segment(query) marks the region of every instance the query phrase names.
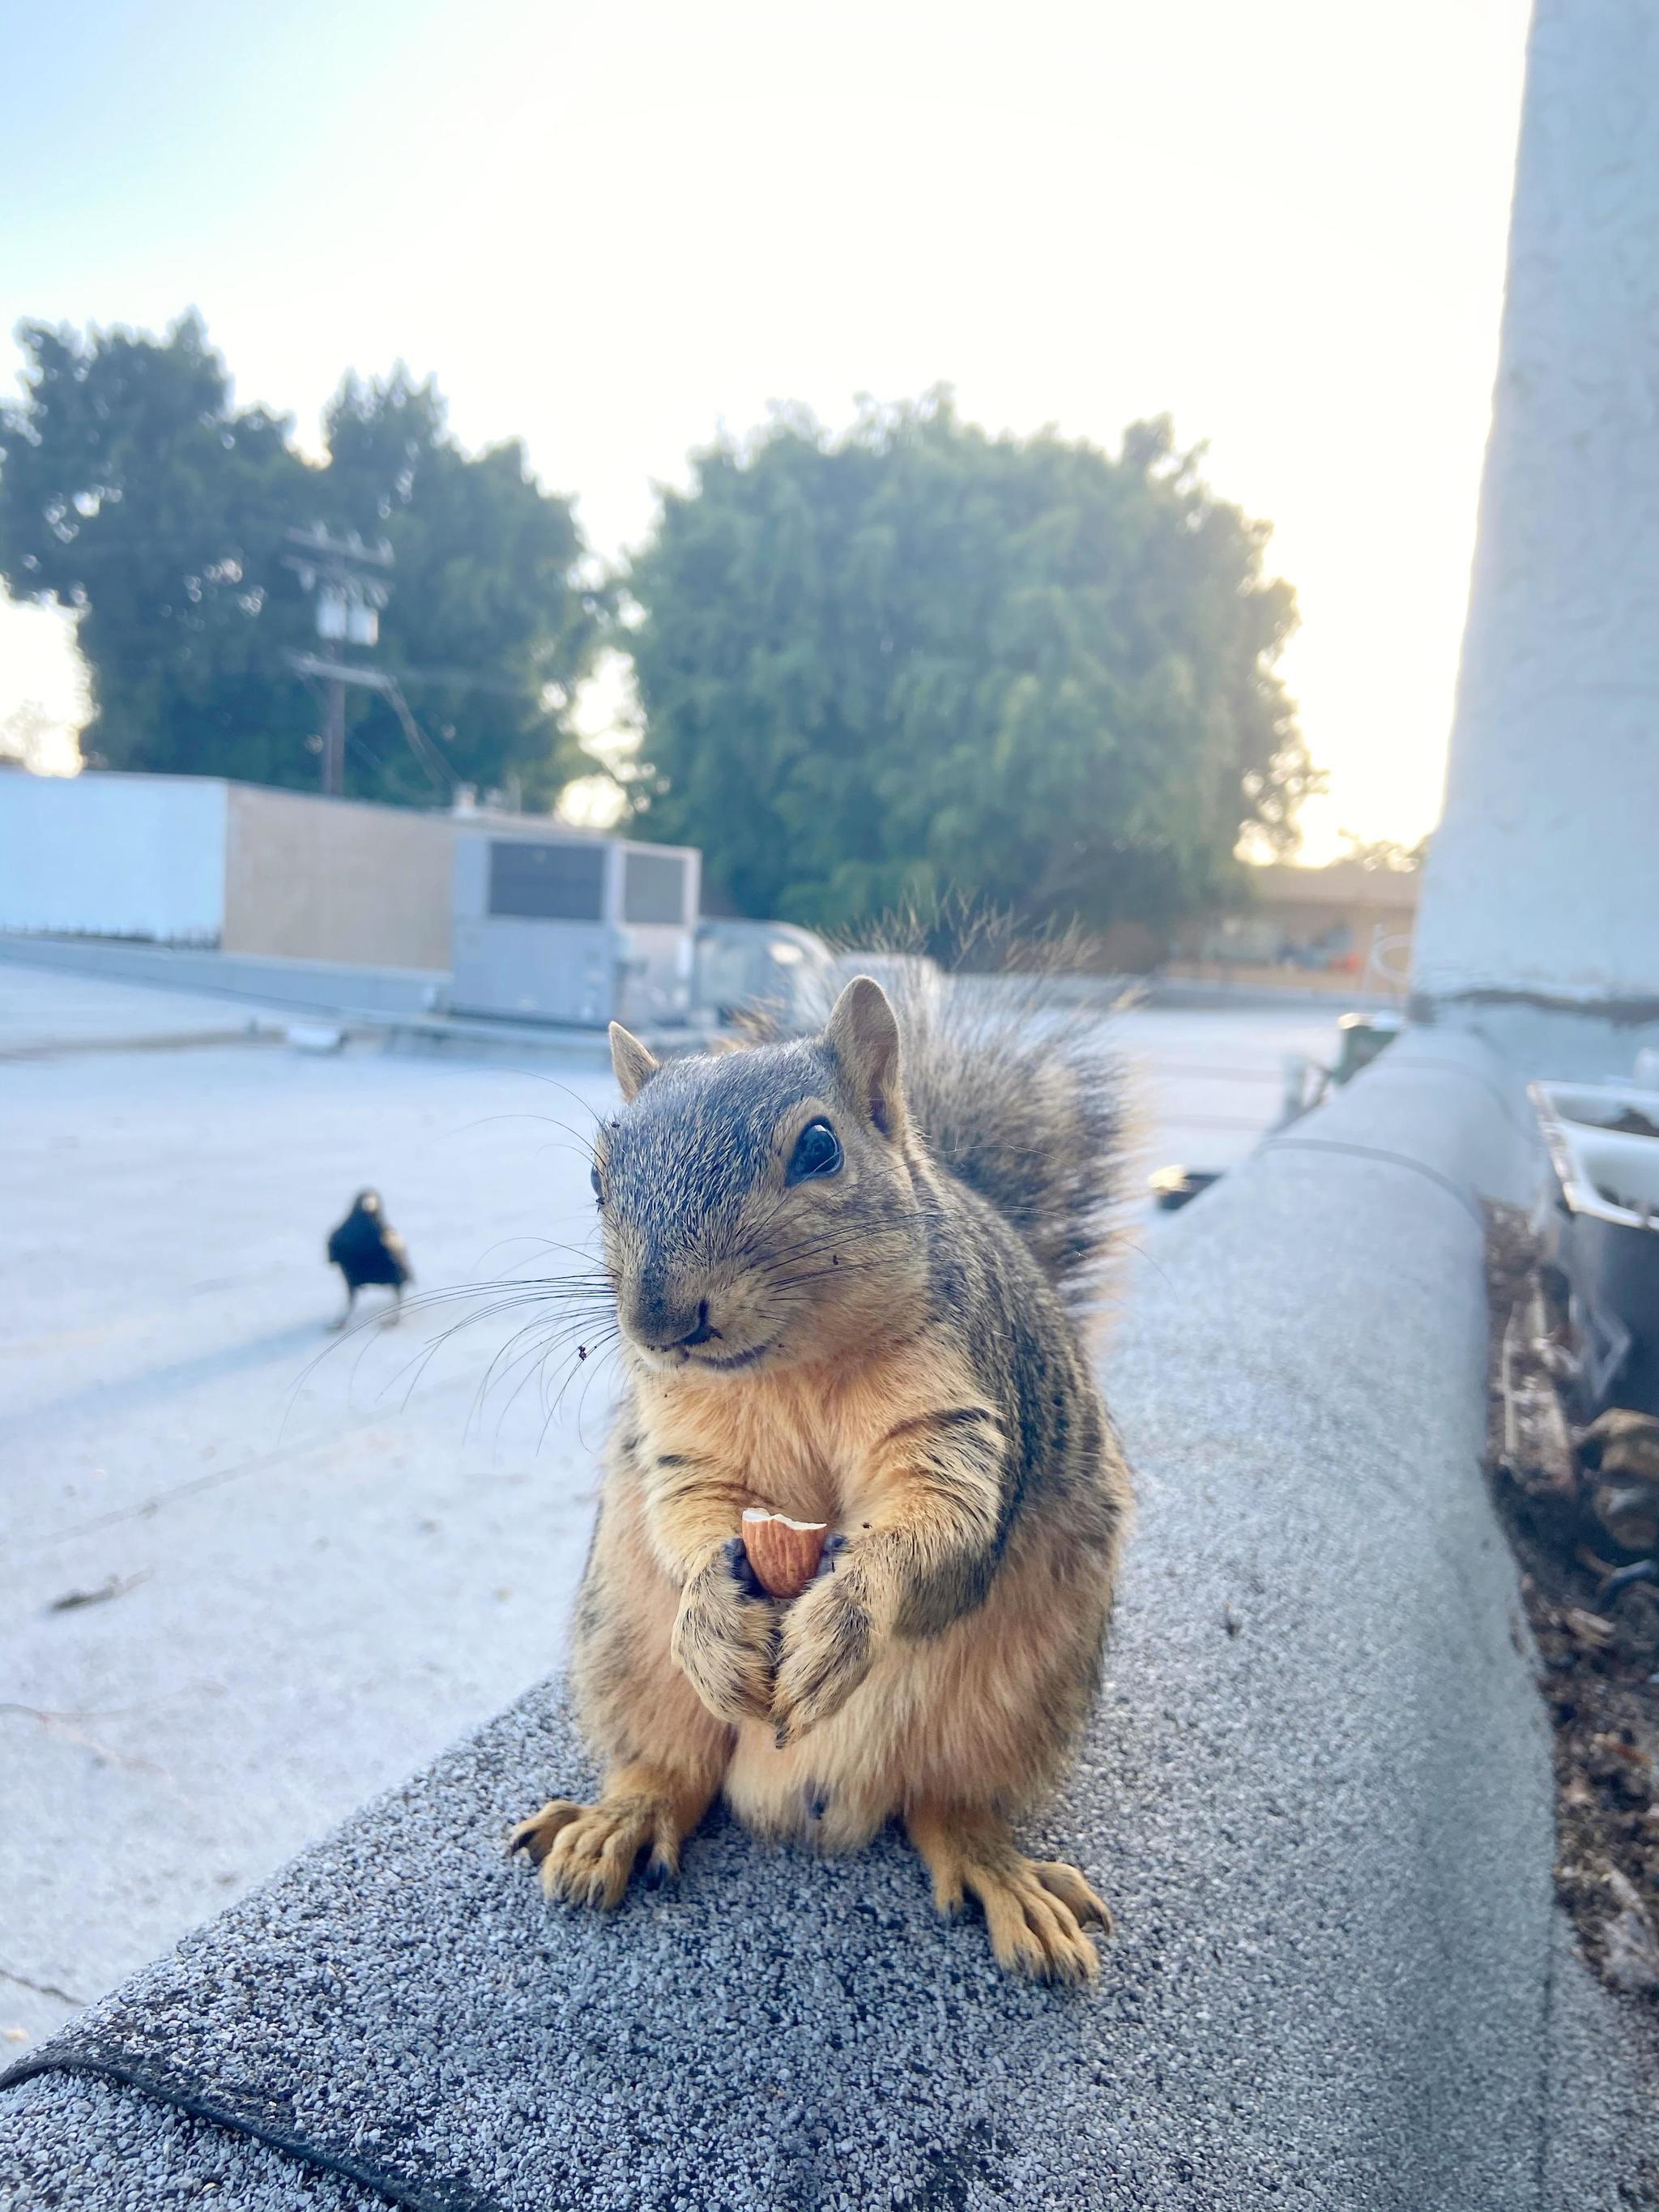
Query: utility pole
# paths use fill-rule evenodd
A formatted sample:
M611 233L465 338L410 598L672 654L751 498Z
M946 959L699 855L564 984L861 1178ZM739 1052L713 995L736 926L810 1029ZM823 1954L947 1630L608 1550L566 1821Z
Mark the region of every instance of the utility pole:
M326 795L343 796L344 779L345 702L345 682L337 675L327 679L324 745L321 758L323 793Z
M315 595L315 627L319 638L331 644L371 647L377 642L379 614L389 600L393 556L387 544L368 547L355 532L338 540L319 524L308 531L289 529L285 538L297 550L283 556L284 562L297 573L303 589ZM327 684L321 758L321 789L325 795L343 796L344 781L345 696L347 684L356 683L383 690L388 688L377 670L338 659L327 663L303 654L293 658L297 672L321 678Z

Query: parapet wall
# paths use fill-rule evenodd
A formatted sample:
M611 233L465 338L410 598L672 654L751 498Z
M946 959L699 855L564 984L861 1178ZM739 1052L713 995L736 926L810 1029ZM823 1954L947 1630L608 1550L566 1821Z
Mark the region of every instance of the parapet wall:
M255 2207L632 2208L1385 2208L1387 2212L1564 2212L1612 2204L1655 2131L1637 2118L1619 2021L1564 1940L1552 1893L1552 1780L1510 1560L1481 1481L1486 1346L1480 1194L1530 1196L1540 1167L1514 1074L1468 1038L1411 1035L1331 1105L1269 1145L1156 1235L1109 1364L1109 1390L1138 1473L1142 1505L1101 1709L1073 1779L1030 1840L1081 1859L1120 1917L1097 1991L1066 1996L1004 1980L978 1927L937 1922L919 1869L896 1837L848 1862L764 1850L722 1820L691 1844L678 1889L636 1895L608 1922L550 1911L501 1834L544 1796L592 1779L554 1686L525 1700L70 2027L0 2087L0 2166L25 2203L125 2209L213 2176L220 2201Z

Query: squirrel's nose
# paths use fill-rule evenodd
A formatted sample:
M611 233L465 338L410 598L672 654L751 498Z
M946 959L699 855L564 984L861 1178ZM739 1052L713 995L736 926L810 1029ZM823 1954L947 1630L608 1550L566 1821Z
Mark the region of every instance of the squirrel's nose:
M661 1300L641 1304L634 1332L638 1340L647 1348L661 1351L694 1346L720 1337L720 1332L709 1325L708 1301L700 1299L693 1317L684 1307L672 1311Z

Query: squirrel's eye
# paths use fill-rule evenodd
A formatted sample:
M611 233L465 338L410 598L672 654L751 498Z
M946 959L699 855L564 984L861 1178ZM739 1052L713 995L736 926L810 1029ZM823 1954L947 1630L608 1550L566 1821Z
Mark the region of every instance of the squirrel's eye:
M590 1179L596 1200L601 1206L604 1201L603 1187L599 1169L596 1164L591 1170Z
M787 1173L789 1182L833 1175L842 1164L842 1152L838 1139L828 1121L817 1120L808 1124L797 1140Z

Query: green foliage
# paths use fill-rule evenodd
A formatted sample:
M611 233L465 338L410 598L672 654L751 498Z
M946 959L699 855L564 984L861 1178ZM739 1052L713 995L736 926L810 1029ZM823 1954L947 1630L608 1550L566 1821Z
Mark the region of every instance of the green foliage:
M1356 863L1366 872L1407 872L1419 871L1425 864L1432 833L1426 833L1409 848L1394 840L1364 840L1345 829L1340 834L1346 848L1340 858Z
M280 647L306 641L310 618L280 560L283 528L309 514L311 472L289 448L286 425L258 410L232 413L223 369L193 316L179 323L164 345L116 331L83 343L72 334L30 326L21 334L29 364L25 404L0 414L0 575L15 599L53 599L78 612L78 638L92 672L95 715L85 739L89 752L112 765L232 773L260 781L315 781L302 738L316 721L302 694L284 677L282 700L270 702L270 668L281 668Z
M1295 622L1291 588L1261 575L1267 530L1212 495L1164 422L1132 428L1120 459L1051 436L994 440L957 422L945 397L866 414L838 441L799 416L781 416L745 449L723 443L696 458L693 490L665 496L657 531L626 579L639 618L628 635L646 720L634 803L639 834L701 844L710 875L741 910L835 927L961 894L1031 917L1170 921L1226 894L1242 830L1286 848L1297 803L1315 781L1273 665Z
M76 612L78 640L90 671L94 714L82 738L87 757L110 767L226 776L306 788L317 784L319 702L289 665L294 651L318 650L311 604L285 559L287 530L319 524L390 541L398 559L375 664L398 675L416 720L439 744L457 780L497 787L515 777L530 799L549 801L577 764L563 713L592 646L598 606L577 580L582 547L568 505L538 488L516 444L467 458L449 437L438 394L401 374L368 386L348 378L328 416L328 463L313 466L294 449L291 423L259 410L234 410L223 364L191 314L162 339L26 327L27 398L0 415L0 578L15 598L56 601ZM349 693L347 787L353 795L430 804L441 795L409 749L389 704L372 693Z

